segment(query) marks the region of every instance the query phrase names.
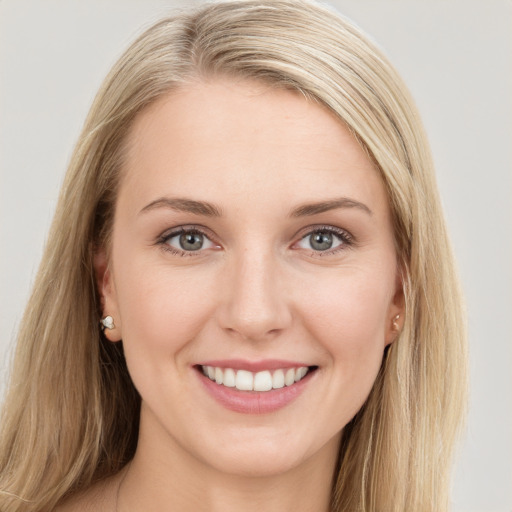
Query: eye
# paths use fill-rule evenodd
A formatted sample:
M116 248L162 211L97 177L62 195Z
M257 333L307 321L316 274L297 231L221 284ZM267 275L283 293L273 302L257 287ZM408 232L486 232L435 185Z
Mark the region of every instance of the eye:
M331 226L324 226L311 231L298 242L298 248L307 249L320 253L334 253L352 245L352 236L344 230Z
M211 241L208 236L197 228L181 228L170 233L166 233L160 238L159 242L165 249L170 251L174 254L181 255L179 256L191 255L204 249L217 248L218 246Z

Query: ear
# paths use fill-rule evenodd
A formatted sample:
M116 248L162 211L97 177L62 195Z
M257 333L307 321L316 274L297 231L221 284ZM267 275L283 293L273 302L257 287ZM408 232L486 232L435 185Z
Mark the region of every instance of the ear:
M104 328L103 332L105 336L109 341L114 342L120 341L122 337L121 332L121 318L120 318L115 285L112 272L109 264L109 260L105 250L102 248L95 251L94 256L94 265L96 284L100 300L102 314L102 318L109 316L113 319L113 328Z
M397 275L395 285L395 292L389 307L386 319L386 329L385 344L387 346L394 342L400 333L403 327L405 318L405 300L403 284L403 280L400 272L397 272Z

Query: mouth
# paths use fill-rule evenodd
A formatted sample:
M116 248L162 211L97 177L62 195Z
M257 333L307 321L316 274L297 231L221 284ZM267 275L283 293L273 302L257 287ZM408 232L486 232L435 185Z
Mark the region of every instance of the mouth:
M261 414L274 412L287 406L296 400L313 381L318 367L277 361L261 363L252 363L235 361L221 362L213 362L198 364L193 367L203 385L203 389L218 403L225 408L238 413L249 414Z
M240 391L244 391L267 392L291 386L299 382L309 374L316 370L317 366L307 366L280 368L255 372L243 369L226 368L217 366L203 365L197 365L198 370L211 380L217 384L229 388L234 388Z

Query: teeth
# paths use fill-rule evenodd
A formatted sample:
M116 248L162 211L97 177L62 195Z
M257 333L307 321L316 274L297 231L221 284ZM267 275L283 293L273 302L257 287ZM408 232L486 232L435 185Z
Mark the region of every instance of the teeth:
M272 389L272 377L269 371L262 371L255 374L254 379L254 391L268 391Z
M284 371L279 369L275 371L273 376L272 377L272 388L277 389L284 387L285 383L285 378Z
M234 370L233 370L229 368L225 370L224 371L223 385L227 387L235 387L236 385L236 376Z
M303 378L306 374L308 369L307 367L302 367L295 370L295 382L297 382Z
M263 392L290 386L299 381L308 373L308 367L304 367L284 369L278 369L272 372L268 371L262 371L254 373L246 370L236 370L229 368L224 368L208 366L203 366L202 369L203 374L218 384L228 387L234 387L239 390L244 391L254 391Z
M253 384L254 380L253 375L251 372L243 370L239 370L236 374L235 386L238 390L242 390L249 391L253 390Z

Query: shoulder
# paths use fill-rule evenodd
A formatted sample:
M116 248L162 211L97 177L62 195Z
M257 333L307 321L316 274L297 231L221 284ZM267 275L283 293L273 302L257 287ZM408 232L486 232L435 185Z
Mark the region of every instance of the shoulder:
M98 482L84 491L72 496L65 500L54 509L54 512L114 512L116 508L116 504L117 490L124 471L121 472L107 479Z

